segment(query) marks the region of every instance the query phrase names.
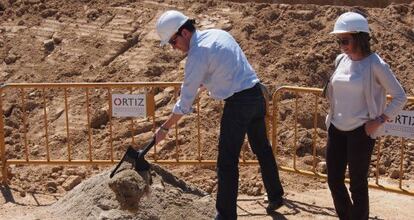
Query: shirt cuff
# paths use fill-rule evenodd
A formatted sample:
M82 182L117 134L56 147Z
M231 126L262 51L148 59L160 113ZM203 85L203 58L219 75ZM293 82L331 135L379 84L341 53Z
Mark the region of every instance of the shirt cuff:
M194 108L191 107L187 109L184 109L180 106L176 104L173 109L172 112L175 114L183 115L192 113L193 111L194 113Z

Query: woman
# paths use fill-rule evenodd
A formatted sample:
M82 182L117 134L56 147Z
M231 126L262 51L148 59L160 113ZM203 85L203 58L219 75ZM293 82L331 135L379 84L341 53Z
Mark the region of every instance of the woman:
M368 23L365 17L355 12L348 12L341 15L336 22L332 33L336 36L340 47L343 53L336 57L336 69L330 80L327 89L327 95L330 105L330 111L327 117L326 123L328 130L327 159L328 183L336 211L340 219L368 219L369 213L368 184L367 177L372 153L376 138L381 132L383 123L397 114L403 107L407 99L404 91L387 64L375 53L371 52L370 45L370 33ZM344 183L345 173L347 165L349 170L351 199ZM390 103L386 105L386 94L390 94L393 98Z

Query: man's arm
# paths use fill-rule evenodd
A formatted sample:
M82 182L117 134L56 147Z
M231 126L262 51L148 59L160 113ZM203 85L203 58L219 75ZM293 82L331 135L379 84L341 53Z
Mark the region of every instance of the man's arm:
M172 113L169 117L157 130L155 134L156 141L156 145L157 144L165 138L170 128L176 123L180 120L183 115Z
M156 143L158 143L163 140L166 136L170 128L174 125L180 120L183 115L181 114L171 113L171 114L167 120L158 128L155 135L156 139ZM196 99L199 98L199 97L201 93L202 92L206 90L206 88L202 86L199 87L196 97Z

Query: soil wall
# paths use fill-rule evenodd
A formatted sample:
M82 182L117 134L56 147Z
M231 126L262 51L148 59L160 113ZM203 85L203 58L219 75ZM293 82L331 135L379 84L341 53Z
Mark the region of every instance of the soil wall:
M339 0L230 0L228 1L244 3L250 2L261 3L267 3L290 4L307 4L324 5L347 6L358 6L371 7L384 8L394 3L395 4L409 3L413 1L411 0L374 0L376 1L368 0L349 0L345 1Z

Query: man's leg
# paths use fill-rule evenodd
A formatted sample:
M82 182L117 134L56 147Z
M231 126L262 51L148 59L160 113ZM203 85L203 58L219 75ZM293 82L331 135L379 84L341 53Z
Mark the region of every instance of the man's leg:
M278 201L282 202L282 197L284 193L280 180L277 166L272 149L267 137L264 115L265 115L264 103L263 105L257 107L258 112L258 116L253 118L250 123L247 131L249 142L253 152L255 153L258 159L261 170L263 182L268 196L269 202L275 201L274 202Z
M222 219L231 220L237 218L237 204L238 182L239 175L238 166L240 152L246 131L246 127L243 122L243 121L239 116L242 110L226 103L223 111L223 115L221 121L219 144L219 149L217 166L218 182L218 188L216 206L218 214L217 219Z

